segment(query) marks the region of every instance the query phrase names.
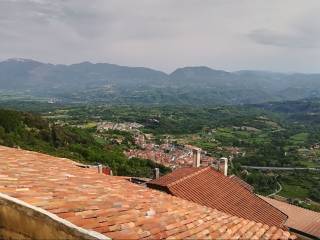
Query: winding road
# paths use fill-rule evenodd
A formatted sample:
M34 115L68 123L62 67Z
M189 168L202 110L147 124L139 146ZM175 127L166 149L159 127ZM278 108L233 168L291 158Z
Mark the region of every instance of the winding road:
M283 188L281 184L277 181L277 185L279 186L279 190L278 188L274 193L269 194L267 197L273 196L278 194L278 193L282 191Z

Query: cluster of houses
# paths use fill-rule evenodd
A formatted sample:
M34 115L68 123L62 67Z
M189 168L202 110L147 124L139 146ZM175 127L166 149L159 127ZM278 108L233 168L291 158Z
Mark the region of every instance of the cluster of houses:
M156 144L154 138L153 134L146 134L141 132L140 129L144 126L135 122L125 122L121 123L107 122L102 122L97 125L97 131L100 132L111 130L117 130L131 132L134 136L135 144L139 147L134 149L130 149L124 152L127 157L131 158L135 157L143 159L149 159L155 162L171 168L172 169L176 169L182 167L189 167L193 166L193 151L196 147L190 145L178 144L172 142L174 141L166 139L166 143L160 144ZM202 166L209 166L217 162L217 158L208 155L206 151L200 150ZM224 148L218 147L218 151L219 150L228 152L230 156L228 156L231 161L234 155L235 156L243 153L239 148L235 147L226 147Z
M130 158L135 157L145 159L149 159L168 167L174 169L182 167L189 167L193 166L193 151L195 147L188 145L180 145L172 144L168 143L159 145L152 143L145 143L141 149L131 149L124 153ZM202 156L202 164L207 166L211 164L216 161L216 158L205 155L203 151L200 149Z
M98 132L111 130L115 130L133 132L139 132L139 128L143 127L143 125L135 122L125 122L121 123L109 122L101 122L97 124L97 130Z
M320 149L320 143L314 143L316 144L312 144L310 148L311 149Z

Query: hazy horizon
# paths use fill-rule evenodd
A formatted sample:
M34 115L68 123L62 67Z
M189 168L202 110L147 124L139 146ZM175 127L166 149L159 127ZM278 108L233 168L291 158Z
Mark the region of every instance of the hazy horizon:
M223 68L217 68L204 65L195 65L179 66L171 71L168 71L164 70L154 67L150 67L138 65L138 66L126 64L121 64L113 62L99 62L87 61L85 60L77 62L71 63L56 63L43 61L38 59L34 59L19 57L11 57L13 58L1 59L0 58L0 62L4 62L10 60L17 60L21 59L39 62L44 64L63 65L69 66L83 63L100 64L108 64L126 67L130 67L135 68L135 67L142 68L147 68L165 73L169 75L179 69L188 68L199 68L203 67L205 68L209 68L213 70L223 71L232 73L248 71L255 72L275 73L278 74L320 74L320 70L319 68L319 72L296 72L290 71L292 72L266 70L264 69L239 69L231 70Z

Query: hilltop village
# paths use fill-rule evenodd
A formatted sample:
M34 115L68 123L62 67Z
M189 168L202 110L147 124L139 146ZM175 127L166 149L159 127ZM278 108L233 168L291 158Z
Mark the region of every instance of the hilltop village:
M207 152L198 147L187 144L178 144L175 139L166 138L163 143L155 144L155 137L151 134L146 134L139 130L144 125L137 123L125 122L121 123L105 122L97 123L97 132L99 133L110 130L126 131L132 133L134 137L134 141L137 146L136 148L130 149L124 152L127 157L130 158L134 157L144 159L149 159L172 169L175 169L183 167L190 167L194 166L194 154L198 154L201 159L201 166L209 166L214 164L218 164L219 159L213 156L209 156ZM229 158L231 161L234 155L242 154L238 148L230 147L225 149L230 153ZM114 139L114 141L120 144L122 140L118 139Z

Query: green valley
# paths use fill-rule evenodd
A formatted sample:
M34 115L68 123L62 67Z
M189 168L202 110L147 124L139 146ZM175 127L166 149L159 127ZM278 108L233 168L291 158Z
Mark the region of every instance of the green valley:
M44 102L11 100L0 102L0 106L6 106L12 109L25 110L33 113L24 113L6 110L1 110L0 117L0 138L1 144L9 146L17 146L90 163L102 163L111 167L117 175L152 177L152 169L159 166L162 174L171 170L153 161L152 157L147 157L149 160L129 157L124 153L131 150L140 151L141 147L135 141L135 131L151 137L150 141L157 145L169 143L177 147L187 145L192 145L202 148L206 156L217 159L221 157L227 157L231 160L230 174L236 174L254 186L257 193L267 195L276 191L281 183L282 189L277 195L285 197L296 204L313 209L319 210L320 195L319 188L319 172L310 171L244 170L242 166L320 168L320 126L315 119L310 119L310 113L304 108L291 107L297 111L283 111L283 103L273 103L272 108L268 105L219 106L207 107L171 106L143 106L121 105L91 104L49 104ZM124 125L134 123L143 126L133 131L121 130L108 130L98 131L100 123ZM310 100L313 112L320 112L320 105L318 100ZM286 108L299 104L295 101L286 103Z

